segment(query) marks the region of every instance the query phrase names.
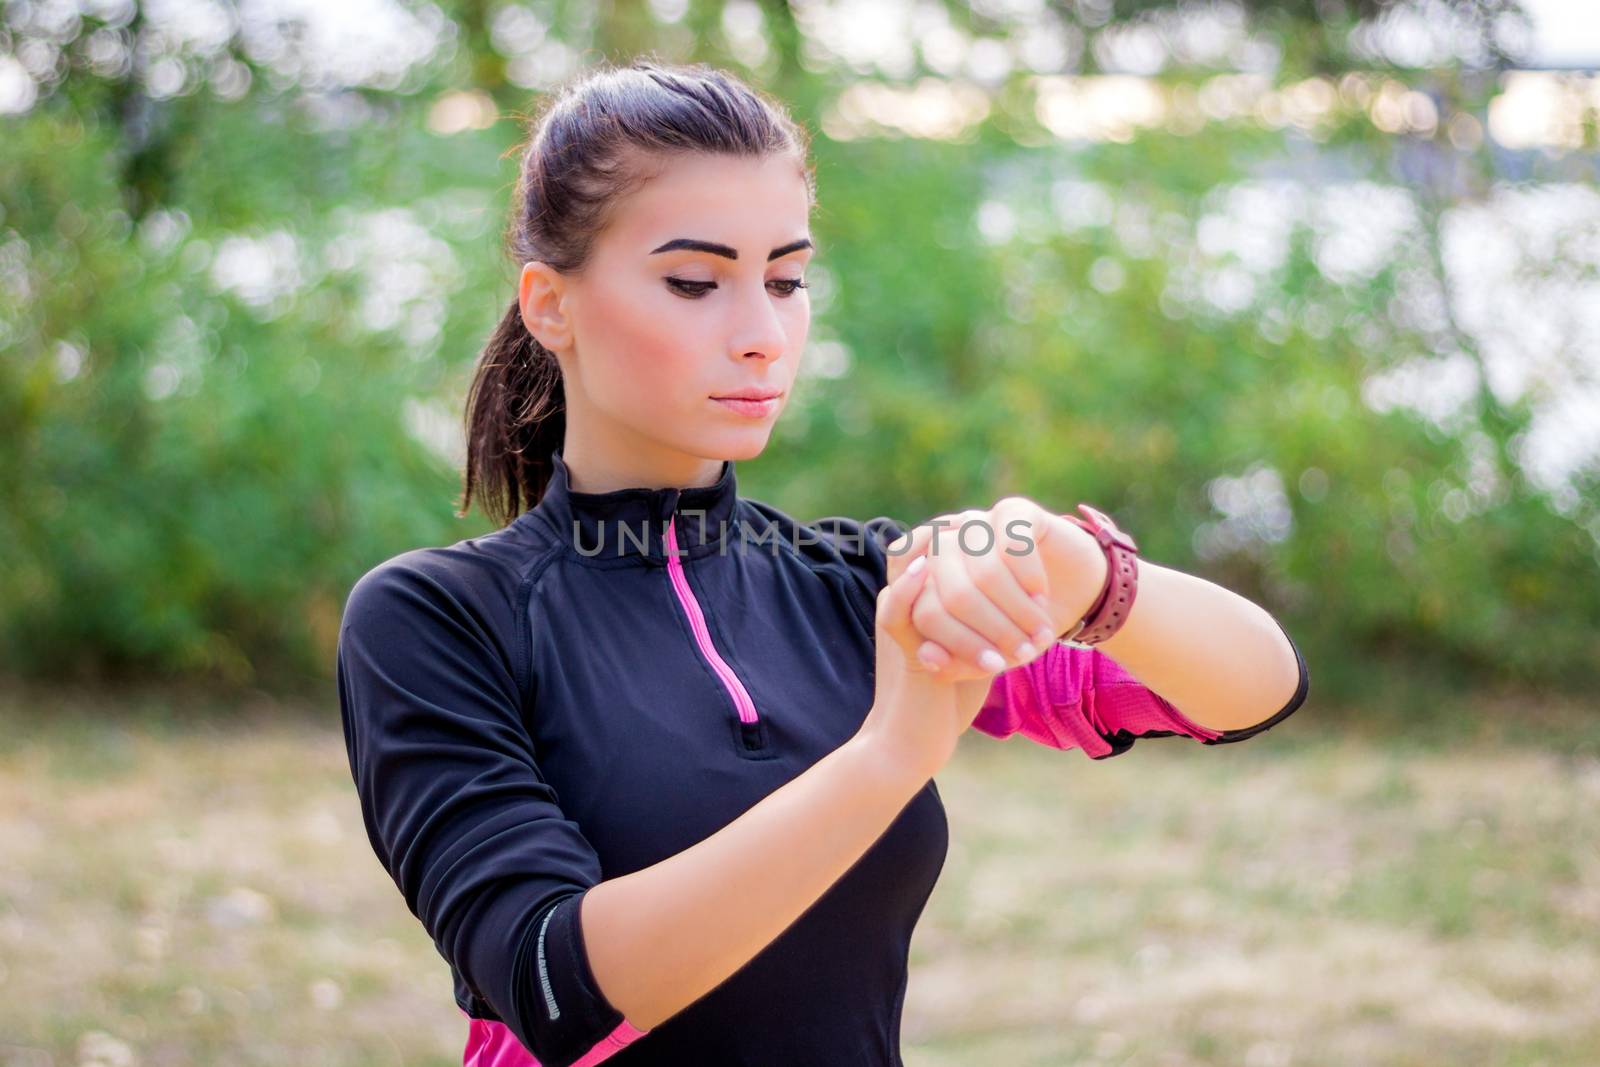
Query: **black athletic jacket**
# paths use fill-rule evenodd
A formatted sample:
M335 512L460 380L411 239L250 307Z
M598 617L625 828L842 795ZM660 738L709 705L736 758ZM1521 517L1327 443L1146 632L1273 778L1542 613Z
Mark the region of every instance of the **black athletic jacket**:
M372 568L354 585L344 609L336 672L348 755L371 846L453 970L457 1004L468 1018L467 1067L694 1065L698 1067L897 1066L910 936L946 857L947 823L935 782L929 781L854 866L772 943L718 987L646 1033L632 1027L601 993L589 967L577 915L588 887L660 861L707 837L855 734L873 699L875 597L885 580L885 547L907 529L894 519L832 517L804 525L766 503L738 496L733 462L710 487L571 492L561 452L542 500L503 529L448 546L409 550ZM1303 658L1299 691L1285 709L1251 729L1219 733L1196 725L1097 650L1061 642L1031 663L999 674L975 728L1105 758L1127 750L1138 736L1188 735L1208 745L1244 739L1280 721L1303 702L1308 682Z

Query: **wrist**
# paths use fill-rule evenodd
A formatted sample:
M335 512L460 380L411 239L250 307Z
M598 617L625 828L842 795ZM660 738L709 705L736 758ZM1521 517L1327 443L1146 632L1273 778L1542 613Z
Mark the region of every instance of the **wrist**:
M859 780L904 802L922 789L942 764L924 754L909 751L906 745L877 733L868 726L860 730L839 748L841 760Z
M1102 643L1116 634L1127 620L1137 593L1138 579L1138 546L1132 537L1118 527L1110 516L1086 503L1077 505L1084 518L1068 515L1063 517L1093 538L1105 561L1101 587L1080 622L1070 624L1061 638L1089 647Z
M1093 535L1064 516L1052 515L1054 525L1048 542L1054 549L1053 557L1047 558L1047 569L1053 612L1052 622L1057 633L1063 637L1083 619L1099 598L1106 585L1109 565L1108 557Z

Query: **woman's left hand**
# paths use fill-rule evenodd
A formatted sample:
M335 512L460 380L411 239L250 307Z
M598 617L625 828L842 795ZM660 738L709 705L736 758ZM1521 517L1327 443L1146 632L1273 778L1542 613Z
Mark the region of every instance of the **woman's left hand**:
M891 582L918 556L926 556L930 573L912 608L912 621L923 640L917 648L905 648L941 681L967 680L993 675L1036 658L1088 609L1104 578L1104 556L1091 536L1075 524L1024 496L1007 496L987 510L971 509L934 518L912 529L905 539L895 542L888 556L888 577Z

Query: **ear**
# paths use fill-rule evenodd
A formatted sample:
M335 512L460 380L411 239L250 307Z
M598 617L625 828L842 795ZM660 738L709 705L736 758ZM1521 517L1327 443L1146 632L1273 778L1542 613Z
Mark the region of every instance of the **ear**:
M552 352L567 348L571 342L571 323L563 308L566 280L560 273L541 261L531 261L523 265L518 284L518 301L524 325L541 345Z

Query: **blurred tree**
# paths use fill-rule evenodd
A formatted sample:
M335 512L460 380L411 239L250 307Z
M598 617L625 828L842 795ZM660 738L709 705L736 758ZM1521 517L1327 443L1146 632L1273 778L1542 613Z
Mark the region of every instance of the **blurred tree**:
M363 569L409 546L445 543L483 529L454 518L460 403L476 351L512 290L496 244L511 190L521 118L581 63L645 54L730 67L787 103L814 132L820 191L807 386L777 429L782 445L743 471L742 488L804 514L887 511L911 521L1017 490L1069 509L1090 499L1138 532L1151 558L1223 580L1279 612L1316 664L1320 697L1356 694L1386 658L1448 679L1595 682L1597 651L1595 462L1556 488L1528 476L1525 452L1550 390L1590 382L1595 368L1575 356L1524 392L1493 389L1496 362L1453 252L1478 210L1511 211L1520 190L1592 178L1593 127L1564 151L1507 148L1489 134L1528 24L1513 2L1112 2L921 5L900 25L875 6L806 2L398 3L361 29L267 5L8 2L0 18L0 424L0 540L0 654L10 670L49 675L173 672L257 683L329 667L343 595ZM1396 375L1441 383L1420 399L1394 400ZM1439 399L1463 366L1471 388Z

